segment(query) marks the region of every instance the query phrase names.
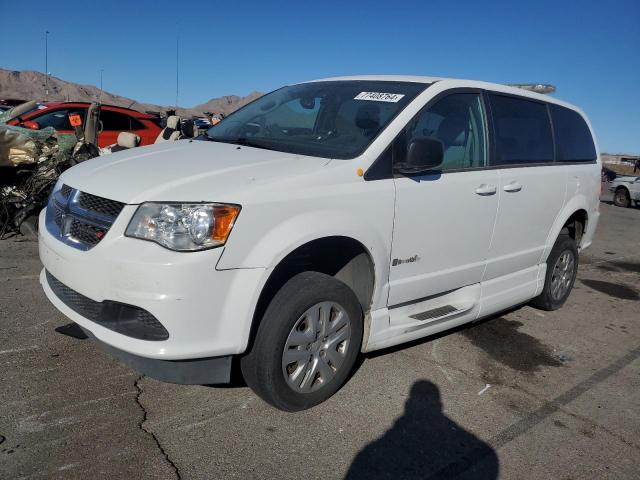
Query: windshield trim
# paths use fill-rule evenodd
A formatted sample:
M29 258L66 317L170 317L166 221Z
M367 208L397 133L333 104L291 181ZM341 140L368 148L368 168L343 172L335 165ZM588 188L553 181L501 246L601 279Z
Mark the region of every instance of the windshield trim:
M416 84L425 86L421 90L416 93L413 99L408 102L404 107L400 109L391 116L384 127L361 149L353 154L339 156L335 156L301 153L298 151L292 152L282 148L282 145L275 144L272 149L270 144L270 150L279 151L285 153L300 154L298 155L335 160L351 160L359 157L365 153L371 146L389 127L401 113L415 101L418 97L424 93L426 89L433 85L435 82L387 80L383 79L379 80L363 80L357 79L351 80L337 79L335 80L320 80L307 82L303 82L284 86L267 93L264 95L253 100L230 114L218 124L213 126L207 130L205 134L208 140L214 141L222 143L234 144L233 142L221 140L222 137L217 138L209 136L209 131L235 115L265 96L293 86L317 83L328 83L333 82L348 83L361 83L376 82L394 84L400 83L405 84Z

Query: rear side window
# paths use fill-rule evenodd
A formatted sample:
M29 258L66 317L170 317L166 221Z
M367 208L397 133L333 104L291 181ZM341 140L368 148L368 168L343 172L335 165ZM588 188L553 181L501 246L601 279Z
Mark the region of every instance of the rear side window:
M552 163L554 158L552 132L546 105L535 101L494 94L490 94L496 137L496 155L495 164L500 165L537 163Z
M557 105L551 104L550 106L556 143L556 160L560 162L596 161L597 156L591 133L585 121L581 115L570 109Z
M130 125L130 129L133 130L139 130L144 129L146 128L142 122L141 122L137 119L133 117L129 117Z
M102 129L106 131L127 131L132 129L131 121L132 119L127 115L118 112L107 110L101 110L100 115L100 120L102 123Z

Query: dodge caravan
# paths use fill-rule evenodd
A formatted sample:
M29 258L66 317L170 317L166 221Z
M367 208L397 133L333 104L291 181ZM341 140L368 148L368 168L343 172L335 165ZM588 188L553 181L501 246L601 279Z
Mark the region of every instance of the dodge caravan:
M238 364L246 382L260 397L279 409L296 412L328 399L346 381L358 355L424 337L528 302L546 311L560 308L570 294L577 272L579 252L591 244L599 218L600 162L591 126L582 111L555 98L507 86L476 81L404 76L365 76L327 79L287 86L261 97L226 118L199 139L165 143L113 154L109 161L89 160L63 173L40 217L41 282L48 299L98 343L122 361L152 377L173 383L210 384L229 382L232 364Z

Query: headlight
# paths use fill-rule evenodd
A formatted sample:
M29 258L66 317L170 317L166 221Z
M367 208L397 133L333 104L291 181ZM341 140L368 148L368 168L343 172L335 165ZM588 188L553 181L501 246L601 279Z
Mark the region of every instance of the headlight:
M149 202L139 206L128 226L125 235L131 237L152 241L172 250L183 251L195 251L224 245L240 211L240 206L236 205L212 203L205 204L189 203L157 203Z

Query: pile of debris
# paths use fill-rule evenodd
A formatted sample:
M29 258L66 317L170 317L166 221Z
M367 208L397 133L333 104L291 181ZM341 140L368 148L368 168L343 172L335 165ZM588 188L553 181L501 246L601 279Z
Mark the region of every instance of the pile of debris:
M99 132L100 104L94 103L89 105L84 123L79 113L69 113L69 121L74 129L73 134L56 132L52 127L36 130L6 124L6 122L37 106L37 102L33 101L18 106L0 115L0 240L18 234L37 235L38 214L46 205L49 194L61 173L72 166L89 159L136 147L140 144L140 137L132 132L123 131L119 133L116 143L100 149L97 145L97 136ZM211 127L211 123L203 126L194 120L183 120L176 115L167 116L166 125L154 143L196 138Z
M38 131L12 126L0 125L0 240L20 232L26 219L31 218L31 223L24 226L27 232L34 233L39 210L45 206L49 192L62 171L70 167L72 162L72 157L60 151L58 139L55 130L51 127Z

